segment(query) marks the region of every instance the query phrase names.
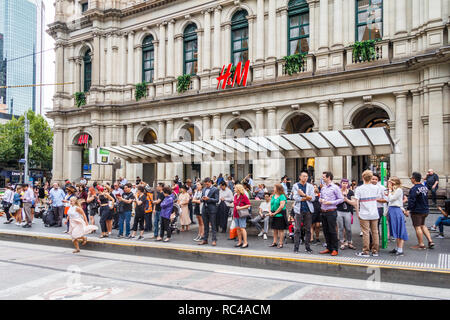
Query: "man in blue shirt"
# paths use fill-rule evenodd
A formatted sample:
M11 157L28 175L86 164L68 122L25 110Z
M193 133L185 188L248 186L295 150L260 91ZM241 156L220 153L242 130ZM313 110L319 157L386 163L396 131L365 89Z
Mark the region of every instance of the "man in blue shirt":
M429 243L428 248L434 249L434 244L432 240L428 229L425 225L425 220L429 213L428 198L427 196L428 192L428 188L421 183L422 178L421 174L417 172L413 172L410 179L413 184L413 186L410 190L408 198L408 205L407 210L410 212L413 225L415 229L418 241L418 245L411 247L413 249L426 249L423 240L424 233Z
M64 191L60 188L58 183L54 183L52 188L49 193L49 195L50 203L53 209L53 214L54 212L56 222L58 227L62 227L62 223L64 212L64 203L62 202L64 199L65 195Z

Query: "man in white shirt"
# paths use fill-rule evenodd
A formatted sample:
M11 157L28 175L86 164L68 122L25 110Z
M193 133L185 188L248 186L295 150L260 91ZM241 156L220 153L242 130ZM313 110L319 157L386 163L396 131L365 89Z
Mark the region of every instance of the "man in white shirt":
M5 214L6 214L7 220L5 223L5 224L9 224L10 223L14 220L11 216L9 212L10 209L12 205L14 196L14 192L11 190L11 186L9 183L6 187L2 200L2 202Z
M363 172L362 176L364 184L356 188L355 193L355 198L356 200L355 207L360 223L361 229L363 233L363 251L356 254L361 257L370 257L369 252L372 251L372 256L377 257L379 250L379 240L378 225L379 215L377 205L377 201L380 196L380 188L372 184L371 182L373 175L372 171L367 170ZM370 231L372 234L372 248L370 245Z
M31 228L32 222L31 210L33 199L34 201L34 193L32 188L31 187L30 189L28 184L23 184L22 186L24 193L23 198L22 196L23 205L23 209L25 214L26 220L26 224L22 227L25 228Z
M217 232L220 226L224 234L227 229L227 225L230 209L233 204L234 197L232 191L228 188L226 183L222 180L219 187L219 198L218 211L216 217L216 224Z
M259 232L258 237L264 236L263 237L264 240L267 240L267 236L269 225L270 215L269 217L270 209L271 194L267 192L264 195L264 201L260 204L259 211L258 215L250 221L256 227ZM259 223L262 220L264 220L264 230Z

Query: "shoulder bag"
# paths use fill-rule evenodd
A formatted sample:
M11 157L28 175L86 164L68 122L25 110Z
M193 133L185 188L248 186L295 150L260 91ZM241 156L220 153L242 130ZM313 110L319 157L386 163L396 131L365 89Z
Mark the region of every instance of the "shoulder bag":
M237 210L239 217L240 218L246 218L250 217L250 212L248 208L244 209ZM241 201L240 199L239 206L240 206L242 198L242 195L241 197Z

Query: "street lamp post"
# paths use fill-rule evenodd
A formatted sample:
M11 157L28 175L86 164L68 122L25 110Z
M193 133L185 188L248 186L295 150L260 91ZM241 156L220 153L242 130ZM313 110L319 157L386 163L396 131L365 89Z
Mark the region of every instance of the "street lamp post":
M29 139L29 122L27 118L27 112L25 112L25 135L25 139L24 143L25 147L25 157L24 176L24 183L28 183L29 180L28 175L28 169L29 171L28 164L28 159Z

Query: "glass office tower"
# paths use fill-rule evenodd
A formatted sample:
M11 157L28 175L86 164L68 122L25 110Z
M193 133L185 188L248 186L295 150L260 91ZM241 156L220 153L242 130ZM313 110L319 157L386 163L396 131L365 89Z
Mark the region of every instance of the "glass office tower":
M15 86L34 85L42 83L43 58L41 52L43 50L44 28L45 23L44 18L45 9L42 1L18 0L0 0L0 33L3 39L2 44L3 66L2 70L3 82L8 86ZM42 87L31 86L30 87L10 88L6 88L6 96L3 103L7 105L8 113L16 116L23 115L26 110L31 109L39 113L42 111ZM0 117L4 118L9 116L0 112Z

